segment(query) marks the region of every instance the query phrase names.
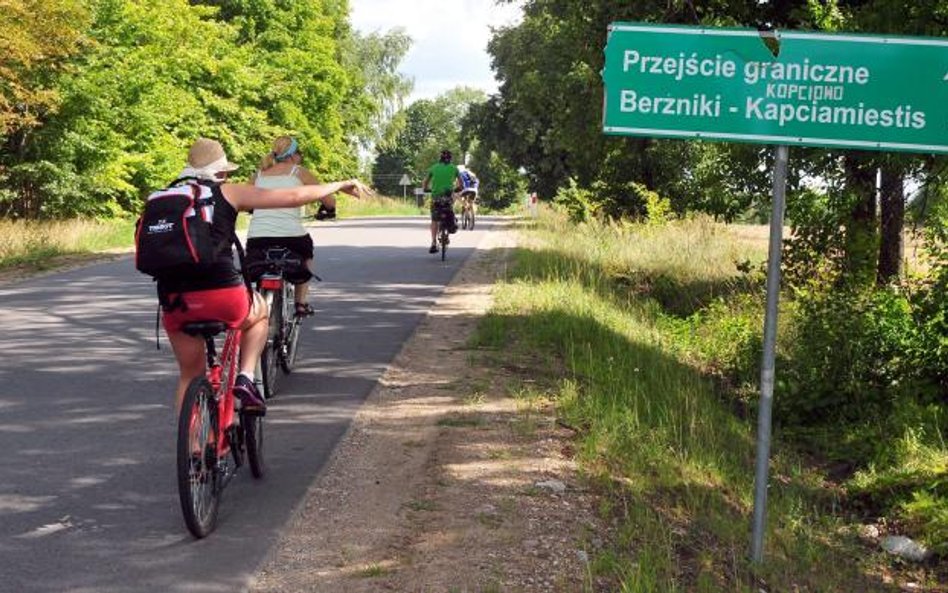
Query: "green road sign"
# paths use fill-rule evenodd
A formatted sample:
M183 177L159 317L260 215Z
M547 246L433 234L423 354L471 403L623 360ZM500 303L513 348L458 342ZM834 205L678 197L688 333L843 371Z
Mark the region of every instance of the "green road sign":
M756 30L665 26L633 23L611 24L602 75L605 85L603 132L613 134L933 153L948 153L948 41L936 38L896 37L790 32L776 33L780 57L775 57Z

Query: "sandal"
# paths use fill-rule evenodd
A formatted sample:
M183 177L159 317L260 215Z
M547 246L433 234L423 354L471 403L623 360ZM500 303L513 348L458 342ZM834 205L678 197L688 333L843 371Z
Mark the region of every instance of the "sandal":
M315 311L308 303L295 303L295 309L296 315L300 317L305 317L314 315Z

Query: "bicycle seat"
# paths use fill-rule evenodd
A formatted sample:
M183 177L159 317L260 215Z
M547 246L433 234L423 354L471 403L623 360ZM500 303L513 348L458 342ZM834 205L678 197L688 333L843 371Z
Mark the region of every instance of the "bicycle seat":
M182 331L187 334L193 336L213 337L227 330L227 326L224 322L216 321L197 321L184 324L182 327Z

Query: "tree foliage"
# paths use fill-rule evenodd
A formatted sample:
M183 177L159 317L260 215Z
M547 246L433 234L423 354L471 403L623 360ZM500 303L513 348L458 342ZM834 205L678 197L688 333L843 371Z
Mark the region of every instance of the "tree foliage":
M457 163L463 163L463 155L471 146L462 143L462 121L472 107L485 100L485 94L480 90L459 86L431 99L421 99L412 103L396 115L391 126L398 130L391 141L381 145L373 165L373 181L380 190L391 195L401 194L401 187L398 183L402 175L406 174L420 184L429 166L438 160L440 152L445 149L451 150Z
M51 83L54 74L62 69L68 57L78 50L82 39L83 27L87 19L87 11L80 0L69 0L54 2L38 2L27 0L0 0L0 137L4 137L12 131L37 123L38 119L56 106L58 93Z
M61 49L49 52L44 63L0 61L0 112L11 100L10 72L19 76L17 83L41 97L57 96L55 110L39 99L11 132L8 122L0 155L0 215L50 217L80 214L108 215L135 210L141 194L167 183L181 169L187 145L198 135L218 138L244 174L250 174L277 134L291 133L299 138L309 166L321 176L338 177L358 171L358 145L372 140L385 115L407 90L396 70L408 42L398 35L361 38L349 28L346 0L214 0L202 1L88 0L80 5L67 0L44 4L13 0L59 16L29 34L45 35ZM71 33L46 33L62 20L74 26ZM2 11L0 18L22 25L16 14ZM67 43L70 34L84 43ZM53 59L59 67L45 67Z

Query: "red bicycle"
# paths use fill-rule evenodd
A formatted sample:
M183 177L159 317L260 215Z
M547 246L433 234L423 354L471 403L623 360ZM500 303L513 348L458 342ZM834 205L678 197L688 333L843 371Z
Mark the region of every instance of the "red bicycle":
M263 452L263 416L242 413L236 406L233 389L238 371L239 347L242 332L238 329L228 329L224 323L215 321L203 321L186 324L182 330L190 335L203 337L206 345L207 371L205 376L195 378L189 385L184 396L178 420L177 451L177 470L179 497L186 525L195 538L203 538L215 529L222 491L244 462L245 453L253 476L261 479L265 471ZM221 333L225 334L221 355L217 355L214 338Z

